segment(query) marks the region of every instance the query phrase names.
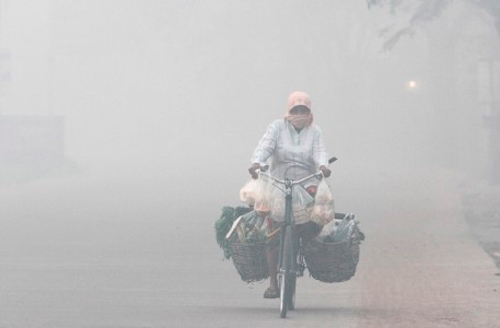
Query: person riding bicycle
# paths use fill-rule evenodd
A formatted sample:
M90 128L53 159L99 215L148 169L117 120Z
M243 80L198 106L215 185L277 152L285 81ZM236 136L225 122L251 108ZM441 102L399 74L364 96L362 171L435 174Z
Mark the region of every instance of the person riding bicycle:
M254 179L258 179L258 170L269 160L270 174L281 179L290 179L297 180L320 170L326 178L332 173L328 167L328 157L325 147L321 129L313 123L313 116L311 110L311 99L305 92L297 91L289 95L287 103L287 110L284 119L278 119L272 122L258 144L251 158L251 165L248 171ZM277 269L279 245L271 241L267 253L270 278L270 285L264 293L264 298L279 298L277 275ZM313 238L321 232L322 226L311 221L300 223L295 226L296 235L305 238ZM314 197L317 181L308 180L302 186ZM272 222L273 227L279 226L276 222Z

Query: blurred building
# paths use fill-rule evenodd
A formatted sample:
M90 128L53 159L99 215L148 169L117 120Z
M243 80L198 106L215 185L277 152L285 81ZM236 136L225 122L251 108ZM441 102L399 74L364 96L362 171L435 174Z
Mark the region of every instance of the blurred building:
M4 163L19 163L36 164L42 162L47 164L62 161L64 158L64 118L61 116L9 116L0 116L0 160Z

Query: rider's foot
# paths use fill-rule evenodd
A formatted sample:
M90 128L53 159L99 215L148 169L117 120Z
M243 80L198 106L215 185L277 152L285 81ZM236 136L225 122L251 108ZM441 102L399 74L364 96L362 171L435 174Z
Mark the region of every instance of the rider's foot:
M279 289L275 288L273 288L269 287L265 292L264 294L264 298L271 299L279 298L280 294L280 293Z

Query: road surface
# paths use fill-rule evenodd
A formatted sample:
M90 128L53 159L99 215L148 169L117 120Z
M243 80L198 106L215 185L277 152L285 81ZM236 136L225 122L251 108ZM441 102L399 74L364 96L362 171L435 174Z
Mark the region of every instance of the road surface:
M474 239L465 221L457 181L452 174L424 174L416 179L410 174L398 173L353 182L340 181L333 187L339 211L354 211L367 237L361 248L361 256L356 275L348 282L329 284L319 282L306 275L298 280L296 309L285 319L279 319L279 301L261 298L267 283L246 284L240 280L231 262L224 259L215 241L213 226L223 205L239 205L202 201L192 204L193 199L165 197L169 191L168 182L152 180L128 180L77 176L0 187L0 327L235 327L473 327L500 327L500 277L494 263Z

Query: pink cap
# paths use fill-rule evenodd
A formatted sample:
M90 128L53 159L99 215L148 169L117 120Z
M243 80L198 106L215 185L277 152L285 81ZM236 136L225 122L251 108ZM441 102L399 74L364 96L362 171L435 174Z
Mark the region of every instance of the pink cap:
M288 111L292 109L294 107L299 105L303 105L310 109L311 111L311 100L309 96L309 95L304 92L298 91L291 93L288 98L287 107Z

